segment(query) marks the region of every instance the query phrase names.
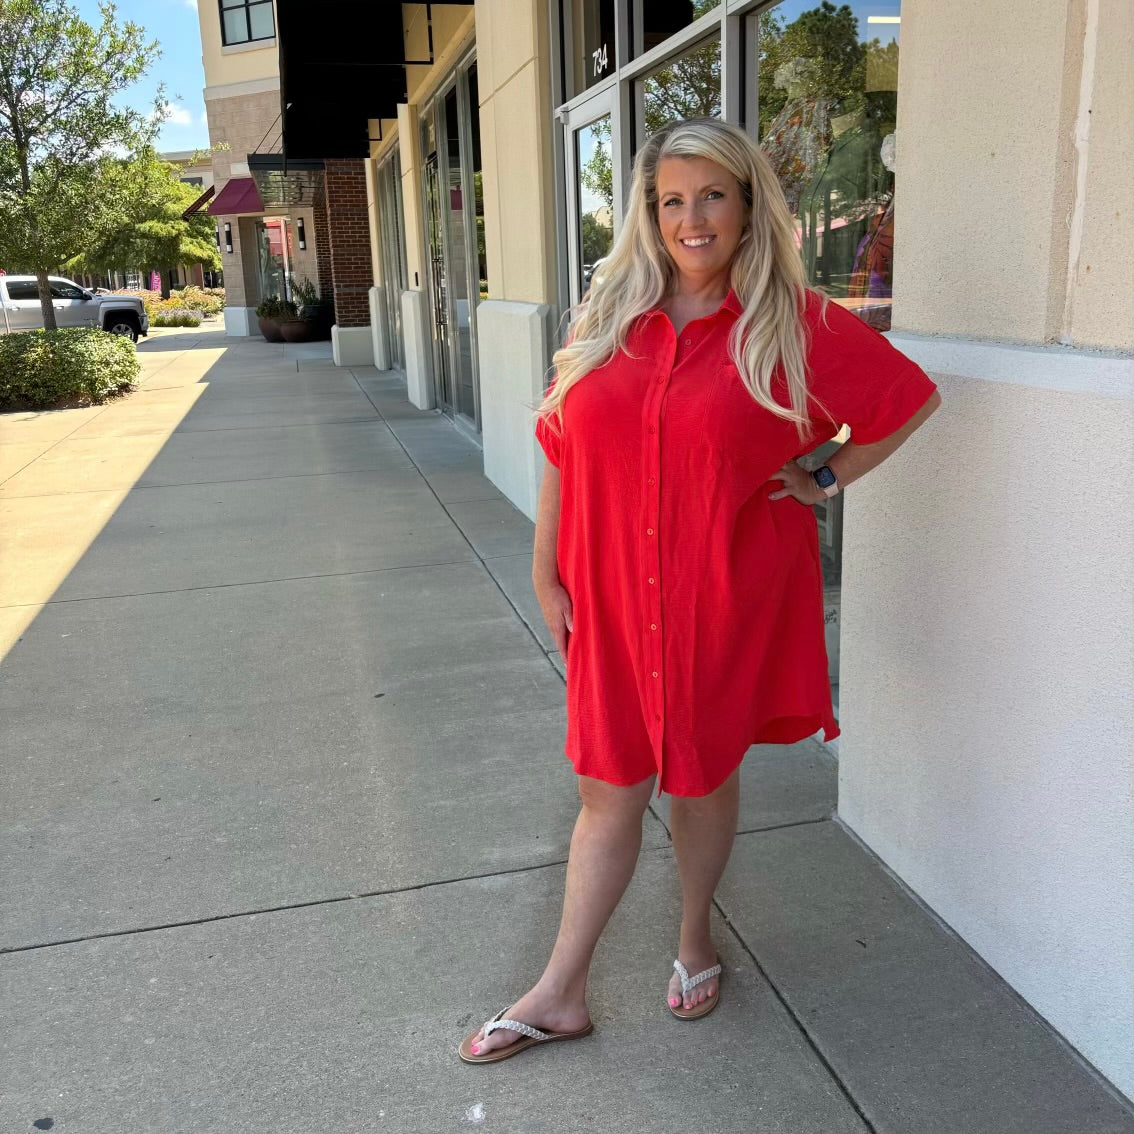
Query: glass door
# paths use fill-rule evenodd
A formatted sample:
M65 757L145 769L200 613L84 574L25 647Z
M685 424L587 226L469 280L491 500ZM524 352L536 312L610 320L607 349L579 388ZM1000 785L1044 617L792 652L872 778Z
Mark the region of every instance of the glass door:
M451 414L455 403L452 379L449 307L449 291L444 243L444 230L442 204L442 184L438 153L435 149L426 156L424 184L426 203L426 238L429 263L432 337L435 383L435 397L439 407ZM427 134L434 136L431 110L428 115Z
M610 89L570 111L564 124L564 142L568 228L569 293L571 306L577 305L587 293L593 275L612 247L616 229L620 225L623 199L621 169L616 156L620 153L615 90Z
M437 403L475 435L479 430L479 402L476 309L487 289L483 236L483 201L476 68L475 61L460 66L452 81L425 111L422 120L423 151L425 156L425 198Z

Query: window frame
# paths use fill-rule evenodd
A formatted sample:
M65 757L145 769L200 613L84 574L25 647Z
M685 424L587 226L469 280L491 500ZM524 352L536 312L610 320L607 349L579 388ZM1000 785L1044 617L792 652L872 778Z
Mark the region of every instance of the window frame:
M238 0L234 3L227 3L223 0L217 0L219 15L222 47L240 46L251 43L263 42L275 39L276 33L275 16L273 0ZM253 37L251 23L251 7L268 6L272 12L272 27L269 35ZM245 27L248 34L245 39L229 40L227 34L225 13L243 11Z

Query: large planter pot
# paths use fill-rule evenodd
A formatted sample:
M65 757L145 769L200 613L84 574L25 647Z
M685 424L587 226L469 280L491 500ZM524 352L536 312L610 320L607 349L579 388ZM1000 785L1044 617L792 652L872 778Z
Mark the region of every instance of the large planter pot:
M305 319L292 319L278 323L278 329L284 341L288 343L302 343L312 341L311 327Z
M301 318L308 323L309 331L309 341L324 341L330 338L334 319L334 310L332 306L320 304L301 307L299 311Z
M259 316L258 320L260 332L266 341L274 343L281 343L285 341L281 333L279 324L277 320L269 317Z

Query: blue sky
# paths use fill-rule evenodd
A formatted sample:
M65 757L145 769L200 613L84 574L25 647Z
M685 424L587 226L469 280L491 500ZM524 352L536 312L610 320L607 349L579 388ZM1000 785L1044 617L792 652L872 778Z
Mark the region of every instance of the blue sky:
M116 5L120 21L138 23L146 29L148 40L158 40L162 54L141 82L124 92L117 101L146 111L151 105L158 83L164 81L174 116L164 124L159 139L159 149L167 152L208 147L208 133L202 92L204 84L197 6L193 0L118 0ZM93 24L100 22L97 0L71 0L84 19Z

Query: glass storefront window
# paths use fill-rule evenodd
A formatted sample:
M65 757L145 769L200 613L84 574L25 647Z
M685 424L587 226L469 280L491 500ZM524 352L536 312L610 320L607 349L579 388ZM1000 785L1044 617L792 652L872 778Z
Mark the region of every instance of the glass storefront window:
M636 0L632 9L632 33L635 47L633 55L637 57L647 52L709 12L719 7L719 0Z
M569 34L568 96L580 94L612 74L616 68L615 51L614 0L575 0L570 6L569 25L563 30Z
M895 176L894 167L900 0L860 0L837 7L825 1L815 9L798 0L788 1L757 16L759 136L797 220L797 238L809 282L880 330L890 327Z
M721 113L721 46L719 36L704 40L635 83L635 98L636 124L635 149L654 133L672 121L700 117L719 117Z

